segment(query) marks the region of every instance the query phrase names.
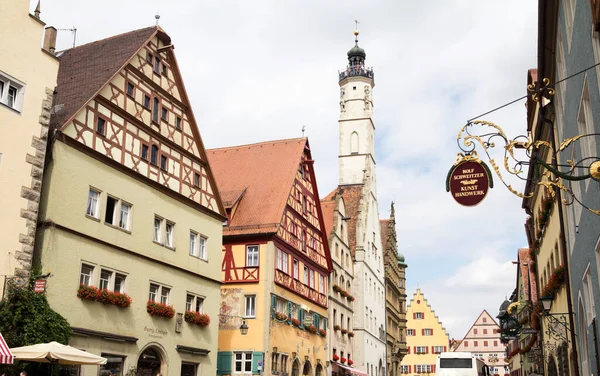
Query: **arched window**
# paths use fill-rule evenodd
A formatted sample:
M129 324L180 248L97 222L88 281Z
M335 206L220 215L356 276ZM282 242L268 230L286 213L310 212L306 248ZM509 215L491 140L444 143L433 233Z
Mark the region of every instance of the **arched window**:
M588 357L588 345L587 336L586 313L582 299L580 295L579 299L578 316L579 333L584 333L579 336L580 343L580 347L579 351L581 359L581 376L590 376Z
M356 154L354 153L358 153L359 149L359 141L358 134L357 132L353 132L351 135L350 145L351 147L351 153Z
M151 164L156 165L157 165L158 161L158 148L156 145L152 145L151 150L151 158L150 160Z

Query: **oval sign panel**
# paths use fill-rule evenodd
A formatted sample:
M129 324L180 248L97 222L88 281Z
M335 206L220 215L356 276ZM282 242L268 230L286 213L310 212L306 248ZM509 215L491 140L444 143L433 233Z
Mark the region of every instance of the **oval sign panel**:
M464 206L474 206L478 204L485 198L492 183L491 182L488 169L482 162L468 161L461 162L452 169L448 177L447 186L455 201Z

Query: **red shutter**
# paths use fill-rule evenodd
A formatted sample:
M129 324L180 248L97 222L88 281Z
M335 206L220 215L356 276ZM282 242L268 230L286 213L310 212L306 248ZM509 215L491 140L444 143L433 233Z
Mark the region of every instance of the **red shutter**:
M416 319L416 312L413 312L413 319Z
M431 330L431 334L433 337L433 329L429 329Z
M424 311L422 314L422 319L424 319Z
M410 364L408 367L408 373L411 373L412 371L412 367Z
M422 329L422 335L426 334L425 333L425 329Z
M435 373L436 371L436 365L434 365L436 364L432 365L432 372Z
M408 346L407 349L407 354L410 354L410 346Z
M426 346L426 354L430 353L429 352L428 349L429 351L429 347L427 346Z
M497 346L497 342L495 339L494 344L494 346Z
M447 350L447 348L445 345L444 347L444 352L448 351Z

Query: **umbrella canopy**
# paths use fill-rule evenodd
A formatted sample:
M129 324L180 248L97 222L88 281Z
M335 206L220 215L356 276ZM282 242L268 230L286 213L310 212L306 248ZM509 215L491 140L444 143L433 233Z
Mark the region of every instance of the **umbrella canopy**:
M13 364L13 355L10 350L1 333L0 334L0 364Z
M32 345L15 348L10 349L15 359L27 361L50 363L55 363L67 365L97 365L106 364L107 359L57 342L51 342L49 343Z

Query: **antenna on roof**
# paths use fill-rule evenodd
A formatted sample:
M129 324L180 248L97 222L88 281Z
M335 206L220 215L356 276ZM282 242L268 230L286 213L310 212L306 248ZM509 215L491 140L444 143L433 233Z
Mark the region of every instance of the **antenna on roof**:
M157 13L155 16L156 22L156 26L160 25L159 24L159 22L160 16L158 10Z
M304 124L302 127L302 137L304 137L305 132L306 128Z
M69 29L56 29L59 31L71 31L73 35L73 48L75 48L76 44L76 37L77 29L74 25L73 28Z

